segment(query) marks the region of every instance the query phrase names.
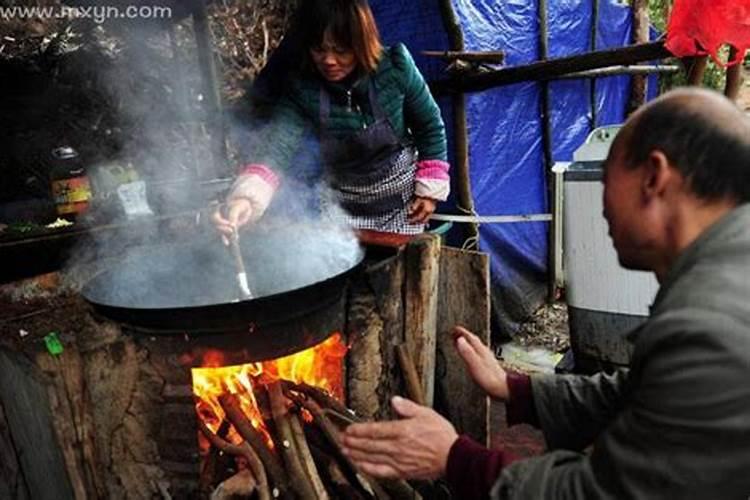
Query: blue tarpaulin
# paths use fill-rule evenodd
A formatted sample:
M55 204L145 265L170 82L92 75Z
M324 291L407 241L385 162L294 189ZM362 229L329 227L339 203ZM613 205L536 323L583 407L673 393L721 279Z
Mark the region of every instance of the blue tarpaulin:
M484 215L549 213L543 157L540 112L541 84L530 82L501 87L468 95L467 106L471 182L476 211ZM491 255L492 284L496 324L511 334L517 327L517 322L536 308L545 297L547 280L548 224L542 221L510 224L483 225L480 229L480 249ZM597 79L595 85L596 112L592 113L591 81L587 79L557 81L549 83L553 155L554 161L569 161L594 126L622 123L629 97L630 79L623 76ZM456 0L452 3L464 34L465 51L504 50L506 55L506 66L521 65L539 60L538 2L524 0ZM549 57L559 57L628 45L631 39L631 13L628 3L621 0L599 0L596 42L592 43L591 30L594 9L593 0L558 0L548 5ZM426 78L430 81L444 77L444 63L439 59L422 56L420 50L448 50L448 41L436 0L413 0L406 2L370 0L385 45L402 42L409 47ZM451 142L450 99L443 98L440 102Z

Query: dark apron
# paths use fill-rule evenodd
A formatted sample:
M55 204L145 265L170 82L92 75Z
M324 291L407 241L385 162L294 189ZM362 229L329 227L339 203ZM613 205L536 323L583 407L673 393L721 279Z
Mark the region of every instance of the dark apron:
M321 87L320 96L320 149L326 175L339 203L346 213L347 222L356 228L415 235L424 231L424 224L409 224L407 211L414 194L416 166L416 154L413 148L399 139L377 101L373 84L369 82L368 96L375 123L339 139L327 131L330 112L330 97L327 91Z

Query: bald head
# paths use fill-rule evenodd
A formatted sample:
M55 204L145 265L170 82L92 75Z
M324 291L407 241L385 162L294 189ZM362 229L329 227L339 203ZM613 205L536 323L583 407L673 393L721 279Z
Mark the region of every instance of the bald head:
M654 150L662 151L672 165L688 180L690 188L695 196L709 200L732 200L738 203L750 202L750 120L734 103L722 95L712 91L696 88L683 88L669 92L640 109L628 121L613 145L613 150L622 151L626 165L635 167L643 163Z

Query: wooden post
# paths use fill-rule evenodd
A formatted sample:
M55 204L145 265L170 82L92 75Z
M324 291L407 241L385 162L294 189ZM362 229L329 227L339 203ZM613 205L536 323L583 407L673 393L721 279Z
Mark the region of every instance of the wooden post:
M632 5L632 10L633 26L632 31L634 44L649 42L649 29L648 0L633 0ZM630 114L644 104L646 100L647 86L647 75L634 75L631 79L631 94L627 114Z
M597 43L599 19L599 0L592 0L592 18L590 34L590 51L595 52L597 47ZM591 129L596 128L598 121L598 105L596 97L597 88L596 83L596 77L589 78L589 94L591 118Z
M456 173L458 193L458 207L463 213L473 214L475 210L471 186L469 167L469 158L468 135L465 96L461 93L457 93L452 96L454 136L455 169ZM442 20L449 39L450 47L452 51L460 52L464 50L464 42L463 33L450 0L441 0L440 5ZM466 241L471 243L469 247L476 248L478 241L478 225L474 223L464 224Z
M424 234L414 239L406 248L405 285L405 294L404 301L405 317L404 340L415 364L425 399L424 405L432 406L434 393L434 377L436 345L438 293L441 241L437 235Z
M684 59L686 66L688 84L692 86L698 86L702 84L708 61L708 56L698 56L694 57L688 57Z
M213 172L203 172L202 178L209 179L220 177L225 174L227 154L225 132L222 109L222 102L218 82L218 74L214 60L211 40L212 40L206 8L205 0L193 0L193 25L196 41L198 60L200 67L208 113L208 122L211 138L211 147L213 158Z
M550 90L548 81L542 81L541 86L540 117L541 121L541 131L543 151L543 176L548 194L547 198L553 201L553 183L552 178L553 152L550 110ZM548 17L547 0L539 0L539 10L538 14L540 30L539 35L539 54L540 60L545 61L549 53ZM556 299L556 284L554 276L554 270L556 266L556 258L554 249L553 232L550 228L548 232L548 291L547 298L550 303ZM557 215L553 213L553 218Z
M742 85L743 79L742 71L743 65L742 61L737 64L730 66L727 70L726 77L725 94L729 99L736 101L737 98ZM737 57L737 48L731 47L729 54L729 59L730 61Z

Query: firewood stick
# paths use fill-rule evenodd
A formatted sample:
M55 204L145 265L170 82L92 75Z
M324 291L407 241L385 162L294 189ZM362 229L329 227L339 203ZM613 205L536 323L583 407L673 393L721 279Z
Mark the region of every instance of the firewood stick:
M327 416L336 410L322 409L318 403L310 398L305 399L290 393L288 396L299 405L304 407L311 413L318 424L325 437L329 440L338 454L340 459L344 461L349 468L371 485L377 498L388 498L387 494L381 485L376 481L368 476L359 473L353 463L345 456L340 452L341 448L341 441L340 432ZM391 492L398 498L409 498L417 500L421 500L421 496L406 480L393 480L388 482L387 490ZM364 490L372 493L372 491L363 485Z
M336 453L339 460L346 464L348 468L352 471L363 491L378 499L388 499L389 497L376 481L361 473L351 461L351 460L342 453L341 448L341 439L340 432L326 416L324 412L317 402L310 398L289 393L288 395L294 402L308 410L312 415L316 423L332 446Z
M212 442L210 437L204 432L209 429L206 426L205 430L201 428L202 433L209 441L211 448L202 465L199 482L201 491L210 491L213 487L212 485L214 480L220 457L222 451ZM224 439L232 425L226 420L223 419L215 435L219 438Z
M256 481L260 500L270 500L271 496L265 469L259 457L247 442L243 442L242 445L235 445L223 439L211 431L204 422L199 422L200 430L213 446L222 452L237 456L241 456L246 459Z
M282 386L285 391L289 390L293 390L311 397L323 408L330 408L343 415L351 415L351 418L357 420L357 418L351 410L346 407L346 406L323 390L303 382L301 383L296 383L286 380L282 380Z
M413 359L410 354L406 344L398 344L396 348L397 355L402 373L404 377L409 398L418 404L425 405L425 397L417 371Z
M343 498L354 500L366 500L366 497L356 488L349 481L334 457L329 454L311 442L310 449L315 461L326 475L329 483L337 496Z
M257 490L259 491L259 497L262 497L257 483L250 470L244 469L234 475L218 485L211 495L209 500L230 500L236 498L250 498L253 493ZM164 498L171 498L171 496L167 496Z
M278 458L266 445L264 436L257 430L252 425L242 410L236 395L226 393L219 396L219 401L227 416L241 436L247 441L250 446L259 456L273 485L279 490L279 496L286 498L292 498L286 473L284 471Z
M329 496L323 483L315 463L306 439L303 427L299 415L290 415L290 420L293 436L296 443L299 456L304 469L314 489L318 499L328 500Z
M266 386L269 396L272 416L281 442L276 444L280 449L289 473L293 490L303 499L316 499L316 492L302 465L289 419L289 412L285 404L285 400L279 381L273 381Z

